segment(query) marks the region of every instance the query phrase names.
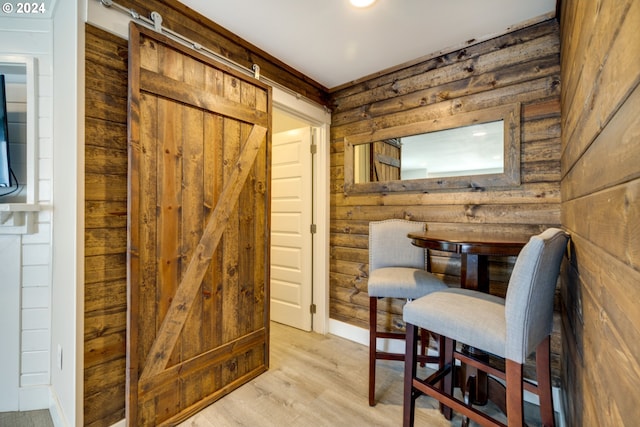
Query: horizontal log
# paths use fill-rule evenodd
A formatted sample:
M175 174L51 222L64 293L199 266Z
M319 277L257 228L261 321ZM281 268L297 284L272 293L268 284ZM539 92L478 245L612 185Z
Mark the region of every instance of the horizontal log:
M575 84L573 97L574 101L563 105L566 112L563 132L566 139L573 142L565 148L566 171L584 154L593 139L615 114L620 104L637 85L640 74L640 69L636 66L635 55L629 52L638 52L637 37L637 29L640 25L640 3L623 1L615 8L608 8L608 12L594 22L588 37L589 44L583 52L591 52L586 57L580 56L578 60L582 66L579 72L581 77L573 79L570 84ZM607 58L604 63L597 58ZM591 108L584 108L587 104ZM617 28L616 32L610 29Z
M84 342L84 364L85 370L112 360L126 357L126 333L123 331L112 334L103 335Z
M85 63L85 70L86 76L85 83L85 87L97 91L95 92L109 93L122 98L126 100L127 96L128 80L128 75L126 70L110 68L106 66L104 62L98 63L88 60Z
M355 134L367 133L377 129L382 129L420 121L436 119L447 117L460 113L482 110L482 109L519 102L525 103L544 98L548 98L559 94L559 74L534 80L521 85L514 85L489 91L426 105L417 101L412 105L401 104L402 108L396 107L395 111L386 111L385 114L342 125L332 124L331 133L332 140Z
M87 145L85 148L85 172L98 174L127 175L128 158L127 151L104 147Z
M121 123L126 123L127 119L127 98L121 96L121 94L106 93L97 91L89 87L85 88L85 101L86 117L88 117Z
M591 145L588 151L573 165L568 164L565 157L562 167L566 176L562 183L563 193L568 201L624 182L640 178L640 168L638 168L638 158L640 158L640 145L638 141L638 130L640 126L640 87L637 87L621 107L607 126Z
M127 249L127 229L117 228L106 229L89 229L85 230L85 256L104 255L111 255L125 253Z
M127 180L126 176L120 175L94 174L87 173L85 176L85 200L90 201L127 201Z
M397 206L450 205L487 204L523 204L560 203L560 192L559 183L524 184L516 189L500 190L474 191L470 189L453 192L436 192L413 194L398 193L368 194L364 195L339 193L334 196L337 204L344 206Z
M119 123L102 119L98 119L87 117L85 120L85 146L97 146L113 150L127 151L127 122ZM85 167L90 166L86 164Z
M121 383L116 386L108 387L103 388L101 392L86 396L84 406L84 426L101 427L113 425L125 418L125 409L123 403L125 399L125 384ZM95 410L91 410L88 408L95 408Z
M417 217L425 218L428 222L446 222L453 223L462 222L502 224L559 224L560 207L555 204L545 204L541 203L536 205L492 205L414 206L407 207L385 206L380 207L360 206L336 207L335 212L335 219L352 219L373 221L390 218Z
M126 327L127 323L126 318L126 306L121 306L119 307L110 307L105 309L97 310L85 314L84 323L84 339L87 341L107 335L111 335L117 333L122 333L126 332Z
M127 216L127 206L126 201L98 201L90 200L85 202L85 228L126 228Z
M84 369L84 394L85 398L91 398L92 395L103 393L105 389L118 388L121 384L121 378L125 375L126 359L124 358L121 358L112 360L100 365L95 366L89 369Z
M88 24L85 27L85 57L86 61L98 64L102 67L122 72L127 72L128 68L128 50L127 41L119 37Z
M401 64L395 69L389 69L370 77L346 84L342 87L332 89L332 94L337 98L345 98L351 95L360 93L364 91L386 85L398 79L404 79L414 75L425 73L435 68L467 60L493 51L497 51L509 46L516 45L557 32L558 24L552 20L540 23L490 39L481 43L477 43L455 51L442 54L433 53L425 57L416 59L411 63Z
M563 203L562 221L565 226L583 236L587 236L589 240L635 270L640 270L640 228L636 225L640 223L640 212L638 208L640 201L640 180L636 180L626 184L622 185L584 197ZM584 216L588 215L589 221L584 221ZM616 236L625 236L622 239ZM597 227L592 226L597 223Z
M340 98L335 97L336 101L335 112L339 119L342 112L372 102L377 102L392 98L397 98L427 86L436 87L446 87L449 83L467 79L471 76L477 78L486 73L498 72L507 75L512 74L517 81L516 75L524 75L526 69L520 64L513 64L513 57L517 55L524 58L536 59L559 54L559 38L554 34L550 34L530 40L524 43L512 45L499 50L491 51L447 65L437 67L403 79L401 78L370 90ZM495 74L485 79L485 90L490 88L492 83L500 87L500 77ZM464 85L471 87L476 86L483 88L483 83L472 82ZM540 67L537 73L542 73L545 67ZM553 67L559 66L556 59Z
M85 284L96 283L100 284L107 282L115 281L119 279L126 279L126 255L123 251L122 253L108 255L86 256L85 259ZM85 293L85 299L88 297Z
M85 284L85 317L95 317L100 315L100 313L106 313L110 311L125 311L127 304L127 286L125 278L117 280L96 282ZM126 319L122 319L126 325Z

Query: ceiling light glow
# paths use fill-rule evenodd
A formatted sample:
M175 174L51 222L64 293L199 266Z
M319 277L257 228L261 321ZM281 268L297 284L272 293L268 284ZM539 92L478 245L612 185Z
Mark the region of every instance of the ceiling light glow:
M350 3L354 6L359 8L363 8L367 7L371 5L376 1L374 0L350 0Z

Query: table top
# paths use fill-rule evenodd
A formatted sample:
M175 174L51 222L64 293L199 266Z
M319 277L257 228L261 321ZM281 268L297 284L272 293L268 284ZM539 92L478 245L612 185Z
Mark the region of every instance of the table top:
M407 234L414 245L419 247L450 252L464 254L491 255L501 255L505 256L514 255L518 255L522 248L529 240L533 234L528 234L509 232L489 232L445 231L427 231L425 232L414 232Z

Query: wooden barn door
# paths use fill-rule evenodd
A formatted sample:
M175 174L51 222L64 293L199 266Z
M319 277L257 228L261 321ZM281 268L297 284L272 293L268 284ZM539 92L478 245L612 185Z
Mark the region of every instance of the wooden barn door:
M268 366L270 158L271 93L268 87L255 80L227 68L150 30L132 24L130 31L129 70L129 197L127 380L127 421L130 426L173 425L266 370Z

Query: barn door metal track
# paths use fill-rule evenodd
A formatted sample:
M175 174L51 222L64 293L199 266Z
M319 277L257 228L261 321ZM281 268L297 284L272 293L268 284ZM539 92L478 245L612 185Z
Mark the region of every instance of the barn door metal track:
M127 15L133 20L138 22L163 34L180 43L206 55L215 60L266 83L271 86L276 87L294 96L298 99L302 99L317 107L318 104L295 91L272 80L260 75L260 66L257 64L253 64L251 69L233 61L218 53L172 30L167 28L162 25L162 16L157 12L151 12L150 18L142 16L133 9L129 9L111 0L98 0L104 7L113 8ZM326 105L324 110L327 111Z

